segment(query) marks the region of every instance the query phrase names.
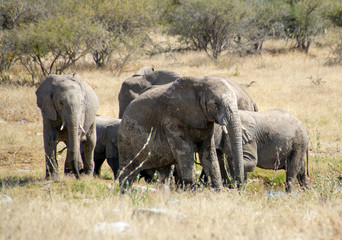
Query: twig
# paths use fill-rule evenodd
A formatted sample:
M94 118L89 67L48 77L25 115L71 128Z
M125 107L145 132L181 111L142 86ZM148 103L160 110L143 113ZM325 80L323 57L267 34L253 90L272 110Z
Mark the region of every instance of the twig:
M139 152L136 155L122 170L122 171L120 175L124 172L127 167L133 163L133 162L141 153L146 147L148 145L152 135L153 129L153 127L152 127L146 142ZM124 184L128 177L132 175L135 171L142 167L143 164L147 161L150 156L150 154L152 153L148 152L148 156L140 163L138 167L137 167L132 171L122 180L123 184Z
M122 172L137 158L146 147L148 144L151 138L152 133L153 129L153 127L152 127L149 135L146 142L142 148L130 162L123 168Z
M55 167L50 157L45 153L45 155L47 158L47 160L48 158L55 171L58 171ZM63 150L64 150L64 149L63 148Z

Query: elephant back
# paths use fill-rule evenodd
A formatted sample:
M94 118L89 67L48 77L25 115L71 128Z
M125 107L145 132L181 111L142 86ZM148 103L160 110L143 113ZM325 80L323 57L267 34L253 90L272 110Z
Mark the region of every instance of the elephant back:
M143 76L154 71L154 68L151 66L145 66L141 68L131 77Z
M171 71L162 70L160 71L155 71L151 73L145 75L146 82L147 81L151 83L151 85L163 85L172 82L181 77L183 76L179 73Z

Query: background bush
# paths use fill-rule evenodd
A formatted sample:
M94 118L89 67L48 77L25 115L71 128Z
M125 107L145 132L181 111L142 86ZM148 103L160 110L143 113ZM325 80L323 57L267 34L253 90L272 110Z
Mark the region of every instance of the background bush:
M148 52L152 48L151 31L161 30L165 33L177 37L181 49L195 49L199 51L205 51L211 60L218 61L222 54L237 54L241 55L260 53L264 40L282 38L294 41L293 47L308 52L316 36L325 32L329 28L339 29L342 24L342 3L334 0L327 1L317 0L227 0L167 0L163 1L153 0L89 0L78 2L70 0L53 1L35 0L17 0L11 1L5 0L0 3L0 71L2 79L14 77L11 70L14 66L20 66L26 71L25 78L29 78L32 83L38 82L50 73L62 73L87 54L91 54L96 67L110 67L118 76L127 64ZM339 52L340 44L335 44L336 49L331 49L335 59Z

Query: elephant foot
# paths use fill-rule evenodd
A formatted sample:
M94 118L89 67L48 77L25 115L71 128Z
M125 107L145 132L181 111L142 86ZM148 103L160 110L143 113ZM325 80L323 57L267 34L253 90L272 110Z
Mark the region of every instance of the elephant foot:
M83 168L84 169L80 169L79 172L79 173L83 175L87 175L92 176L93 175L93 171L91 170L87 170Z
M186 181L182 181L183 182L179 182L177 185L177 189L180 189L186 191L186 190L195 191L199 188L199 185L196 181L195 183Z
M54 173L46 173L46 175L45 179L48 180L58 181L59 180L59 176L57 172L52 172Z
M73 172L72 168L65 168L64 170L64 174L67 175L74 173Z

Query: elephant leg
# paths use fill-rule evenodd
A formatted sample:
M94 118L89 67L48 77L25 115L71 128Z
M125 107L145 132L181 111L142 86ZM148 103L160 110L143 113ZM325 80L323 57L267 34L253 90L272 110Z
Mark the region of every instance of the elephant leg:
M140 172L140 176L139 181L142 178L144 178L144 180L146 183L150 183L155 182L154 176L155 172L155 170L144 170Z
M118 176L119 164L119 159L117 147L113 146L113 144L112 143L108 143L107 145L106 143L106 157L108 165L110 166L113 172L115 180Z
M84 173L89 175L93 173L94 169L94 165L93 160L94 156L94 152L96 141L96 127L95 122L90 128L89 133L87 136L86 140L82 143L84 151L84 155L83 164Z
M183 129L178 129L183 125L169 121L166 125L165 133L171 150L174 157L177 163L178 169L181 177L181 181L183 184L192 186L196 181L196 176L194 170L193 172L194 166L194 146L190 139L188 132Z
M291 157L287 159L286 168L286 184L285 188L287 193L293 192L292 191L293 187L295 183L295 179L296 179L298 173L298 169L296 168L300 167L297 165L296 159L297 155L296 151L292 151L289 156Z
M305 190L305 189L309 189L308 188L307 178L305 172L305 168L301 168L297 176L298 183L299 183L301 187Z
M169 165L171 166L167 166L161 169L158 169L157 173L158 175L157 180L157 184L155 185L159 188L158 189L169 191L170 191L171 182L175 182L173 180L173 174L175 166L173 165Z
M304 162L305 153L303 153L298 159L299 163L298 164L299 170L297 176L297 178L298 182L303 189L308 189L307 176L305 172L305 160Z
M207 185L208 181L208 178L206 174L205 173L204 169L202 167L201 173L199 177L199 180L202 184Z
M158 170L158 182L165 184L170 185L170 184L172 180L174 170L175 166L173 165L165 167L162 169Z
M219 150L216 151L219 164L220 168L221 176L224 184L226 185L231 183L229 167L227 161L226 156Z
M207 140L203 142L200 151L200 160L202 164L204 170L207 176L210 177L210 181L213 187L217 189L221 189L222 187L222 180L221 175L220 168L216 152L214 137L214 135L212 135L212 137Z
M50 121L44 118L43 121L43 130L44 142L44 146L46 165L46 179L48 179L52 178L53 180L57 180L58 178L58 164L56 156L57 144L57 129L51 126L51 125Z
M107 158L107 162L108 164L111 168L113 172L115 180L118 176L118 172L119 166L118 158Z
M105 156L101 154L101 155L94 154L94 176L100 177L101 173L101 167L103 163L105 160Z

